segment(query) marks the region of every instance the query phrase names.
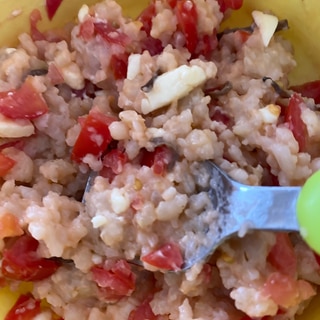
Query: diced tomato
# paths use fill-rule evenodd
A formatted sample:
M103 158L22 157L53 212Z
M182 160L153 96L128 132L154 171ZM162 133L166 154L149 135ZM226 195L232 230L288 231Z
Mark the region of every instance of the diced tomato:
M137 308L131 311L129 315L128 320L156 320L159 318L153 312L153 311L150 305L150 299L147 299L141 303Z
M32 84L31 77L27 77L25 81L20 88L9 91L4 92L0 92L0 112L4 115L9 118L16 119L31 119L36 118L48 112L48 107L46 102L42 96L42 94L37 91Z
M4 319L5 320L31 320L35 318L41 311L40 300L35 299L31 294L21 294L13 306L9 311Z
M158 175L164 174L173 162L174 160L174 152L172 149L165 145L161 145L156 147L154 151L150 152L144 149L141 152L141 165L145 165L149 167L153 167L153 170L155 174L160 174Z
M276 242L271 249L267 257L267 261L278 271L289 276L294 277L297 271L297 259L294 250L293 246L287 233L276 233Z
M52 20L62 2L62 0L46 0L46 9L49 20Z
M126 53L122 53L124 54L113 55L111 56L110 63L110 69L112 70L115 80L123 79L126 78L127 74L128 62L128 54Z
M113 149L104 156L103 161L103 165L107 167L111 168L114 173L117 174L121 173L123 170L124 164L127 163L128 159L128 157L126 153L118 149Z
M167 0L168 3L173 10L176 6L178 1L179 0Z
M303 280L296 280L290 276L283 274L279 272L275 272L270 274L265 283L263 289L264 293L270 296L275 303L284 308L288 308L294 306L316 294L315 290L312 288L311 284Z
M4 177L13 167L16 163L16 161L7 156L0 152L0 177Z
M203 55L206 59L210 59L210 57L213 51L217 48L218 44L217 33L214 29L211 35L206 34L201 37L200 38L198 42L195 54L199 56L199 55Z
M163 46L161 40L153 38L154 37L148 36L146 38L142 39L141 43L140 43L142 51L147 50L151 56L153 56L159 54L163 51Z
M37 253L39 242L29 235L25 234L8 242L8 244L3 251L3 256L1 270L4 277L15 280L26 281L35 281L42 280L51 276L60 267L60 263L55 260L40 257Z
M86 155L90 154L96 157L101 157L103 153L107 148L109 144L112 140L109 129L109 125L116 119L104 114L97 110L92 109L86 117L82 122L82 127L79 135L76 141L72 151L71 157L74 161L81 162Z
M317 81L313 81L302 84L301 85L291 86L290 89L301 94L303 97L312 98L313 98L316 104L319 104L320 102L320 80L315 80Z
M143 10L137 19L139 21L143 24L141 30L145 31L147 36L141 40L141 44L140 42L142 52L143 51L147 49L151 56L157 55L155 54L160 54L163 50L162 42L158 39L153 38L150 34L152 27L152 20L156 13L155 3L151 3L147 8Z
M197 46L198 40L198 35L197 28L198 18L197 11L195 3L191 0L181 0L176 2L176 13L178 24L185 37L186 43L186 47L190 53L194 53Z
M97 34L98 34L105 40L109 43L111 44L115 44L120 45L124 47L130 43L130 38L126 34L112 26L110 23L101 22L97 22L95 23L94 24L94 28Z
M148 36L149 35L152 28L152 20L156 13L155 3L151 3L141 12L137 19L139 21L142 23L142 30L146 32Z
M237 10L241 8L243 4L243 0L218 0L218 2L220 6L220 10L223 14L227 9Z
M163 245L159 248L141 257L142 261L162 270L171 270L176 271L180 270L184 262L180 248L178 244L170 242Z
M91 39L94 35L95 29L94 21L92 18L88 18L90 19L87 19L83 22L80 24L79 35L80 36L85 40L87 41Z
M42 17L40 12L38 9L34 9L30 14L29 20L30 22L30 33L33 40L36 41L45 40L46 38L44 34L40 30L39 32L38 25L37 27L38 22L42 20Z
M210 106L209 104L209 113L211 120L223 123L224 124L228 127L232 125L233 123L233 121L227 113L223 111L220 107L216 107L215 105Z
M0 216L0 239L3 239L7 237L13 237L22 235L24 232L22 228L20 226L18 218L13 214L8 212L1 215Z
M123 260L119 260L117 261L108 261L103 265L98 265L91 268L92 275L94 280L98 286L103 297L108 300L117 300L122 298L126 296L130 296L134 290L135 286L136 276L131 270L130 266L127 261Z
M307 142L307 129L306 125L302 120L301 116L302 108L307 108L302 98L299 94L295 93L289 98L289 103L285 111L285 121L288 125L299 145L299 151L304 152L306 148Z
M251 35L251 33L243 30L238 30L235 32L238 37L240 38L241 42L241 43L245 43L249 38Z

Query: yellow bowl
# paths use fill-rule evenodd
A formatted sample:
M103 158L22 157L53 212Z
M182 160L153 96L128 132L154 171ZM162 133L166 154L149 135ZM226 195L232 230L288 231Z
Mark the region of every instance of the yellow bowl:
M290 30L285 32L284 36L290 39L293 44L298 65L290 77L292 84L296 84L317 79L320 79L320 58L318 57L320 49L320 44L317 40L320 28L320 20L317 16L320 6L319 0L292 0L288 1L274 0L265 1L261 0L244 0L244 7L239 11L234 12L225 24L226 27L241 26L247 25L251 23L251 13L254 9L271 11L282 19L286 18L289 22ZM77 12L83 3L90 5L99 1L97 0L76 0L72 1L68 0L63 1L52 21L49 21L45 13L44 0L20 0L12 1L0 0L0 32L1 36L0 41L0 46L14 46L17 42L17 35L28 30L29 24L29 14L35 8L39 8L43 15L43 19L39 26L42 30L56 28L76 18ZM17 298L17 294L13 293L6 287L0 290L0 319L4 319L5 315ZM117 0L122 5L125 14L136 17L139 13L147 4L149 0ZM312 302L306 311L297 320L312 320L317 319L320 312L320 294ZM29 286L22 286L20 292L27 291Z

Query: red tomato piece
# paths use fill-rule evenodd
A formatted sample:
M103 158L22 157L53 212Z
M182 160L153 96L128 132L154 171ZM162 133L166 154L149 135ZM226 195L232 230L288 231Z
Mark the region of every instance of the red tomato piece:
M202 55L207 59L209 60L211 55L215 48L216 49L218 45L217 33L215 29L211 35L206 34L201 37L198 42L196 50L196 55Z
M46 38L46 36L40 30L39 32L38 25L37 27L38 22L42 20L42 17L40 12L38 9L34 9L30 14L29 18L30 24L30 31L32 39L35 41L45 40Z
M89 18L90 19L86 19L83 23L80 24L79 36L81 36L84 40L88 41L89 40L94 36L95 28L93 19Z
M155 3L152 3L142 11L138 17L137 20L141 22L142 24L142 30L146 32L148 36L149 35L152 28L152 20L156 13Z
M52 20L62 2L62 0L46 0L46 9L49 20Z
M243 0L218 0L218 2L220 6L220 10L223 14L227 9L237 10L241 8L243 4Z
M297 259L294 250L293 246L287 233L276 233L276 242L271 249L267 257L267 261L275 268L281 273L285 274L289 276L294 277L296 273L297 269Z
M166 243L159 248L147 254L141 258L142 261L147 263L157 268L164 270L171 270L176 271L180 270L183 264L183 259L181 251L179 245L175 243Z
M60 263L55 260L40 257L37 253L37 249L39 245L39 241L26 234L15 239L4 248L1 269L3 276L10 279L22 281L38 281L50 277L60 267Z
M288 125L299 145L299 151L303 153L306 149L307 141L307 129L306 125L302 120L301 116L302 108L307 108L302 98L299 94L295 93L289 98L289 103L285 111L285 121Z
M31 320L38 315L41 311L40 300L35 299L31 294L21 294L13 306L9 311L4 319L5 320Z
M185 37L186 43L186 47L190 53L194 53L197 46L198 40L198 35L197 28L198 18L196 6L192 0L179 0L176 5L176 14L178 22L178 25L183 33Z
M120 45L124 47L130 43L130 39L126 34L112 26L110 23L101 22L97 22L95 23L94 24L94 28L97 34L98 34L105 40L109 43L111 44L115 44Z
M147 299L141 303L137 308L131 311L129 315L128 320L146 320L144 319L151 320L157 320L158 318L153 312L153 311L150 305L150 299Z
M102 266L98 265L91 268L92 275L94 280L98 286L101 292L103 297L108 300L117 300L122 298L126 296L130 296L134 290L135 286L136 276L131 270L130 266L127 261L123 260L116 261L108 261Z
M109 144L112 140L109 129L109 125L116 119L104 114L96 110L91 110L85 119L81 120L82 127L79 135L76 141L72 151L71 157L74 161L81 162L86 155L90 154L96 157L101 157L103 153L107 148Z
M144 149L141 152L141 165L145 165L149 167L153 167L153 170L155 174L160 174L158 175L164 174L173 162L174 160L174 152L172 149L165 145L159 145L161 146L157 146L153 152L150 152Z
M318 80L309 82L303 84L290 87L290 89L299 93L304 97L311 98L313 98L316 104L319 104L320 102L320 80Z
M127 53L122 53L124 54L113 55L111 56L110 63L110 68L112 71L115 79L118 80L126 78L127 74L128 62L128 57L129 57Z
M105 155L103 159L103 165L106 167L111 168L114 174L118 174L122 172L125 164L128 160L128 157L126 153L118 149L113 149L115 150L112 150Z
M32 84L30 76L25 81L20 88L5 92L0 92L0 112L4 115L9 118L16 119L31 119L36 118L48 112L48 108L47 104L42 96L42 94L37 91Z
M292 303L292 301L296 299L297 292L296 287L296 280L286 275L282 274L278 272L273 272L268 278L264 286L264 292L271 296L275 303L283 307L289 307Z
M13 214L8 212L3 214L0 217L0 239L5 239L3 238L10 237L21 236L24 232L22 228L20 226L18 218Z
M7 156L0 152L0 177L2 177L6 175L13 167L16 163L16 161Z
M264 294L269 295L276 304L283 308L288 308L293 306L303 301L308 299L316 294L316 292L309 282L302 280L296 280L290 276L282 274L278 272L273 272L275 273L270 274L265 283L263 288Z

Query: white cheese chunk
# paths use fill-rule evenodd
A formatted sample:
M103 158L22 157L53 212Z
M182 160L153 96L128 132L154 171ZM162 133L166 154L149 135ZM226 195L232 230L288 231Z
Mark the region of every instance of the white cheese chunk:
M3 138L14 138L27 137L32 135L35 131L34 127L31 121L27 119L12 119L8 118L1 114L0 115L0 137Z
M264 13L256 10L252 12L252 15L255 23L259 29L262 39L264 46L266 47L269 45L270 41L273 36L278 24L278 19L276 16Z
M206 74L204 70L200 67L195 65L191 66L183 65L175 69L167 72L157 77L154 82L152 89L148 92L145 93L145 97L141 103L141 110L143 114L146 114L165 106L185 96L195 88L202 84L206 81Z
M132 80L139 74L141 62L141 55L139 54L131 54L128 59L127 78L127 79Z

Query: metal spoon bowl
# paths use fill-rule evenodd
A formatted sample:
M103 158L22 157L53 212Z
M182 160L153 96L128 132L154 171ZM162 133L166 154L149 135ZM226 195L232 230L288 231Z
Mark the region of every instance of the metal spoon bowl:
M296 205L298 196L302 187L279 187L251 186L242 184L234 180L211 161L199 162L199 174L208 179L209 183L202 191L207 193L211 202L209 210L193 218L186 223L184 232L189 235L184 237L181 244L184 250L184 263L180 271L184 271L191 268L191 267L208 259L217 248L221 244L232 236L244 236L247 232L255 230L276 231L299 231L299 226L296 213ZM86 195L90 191L97 173L92 173L89 177L85 190ZM135 264L143 264L139 259L134 259ZM85 204L85 195L82 200Z

